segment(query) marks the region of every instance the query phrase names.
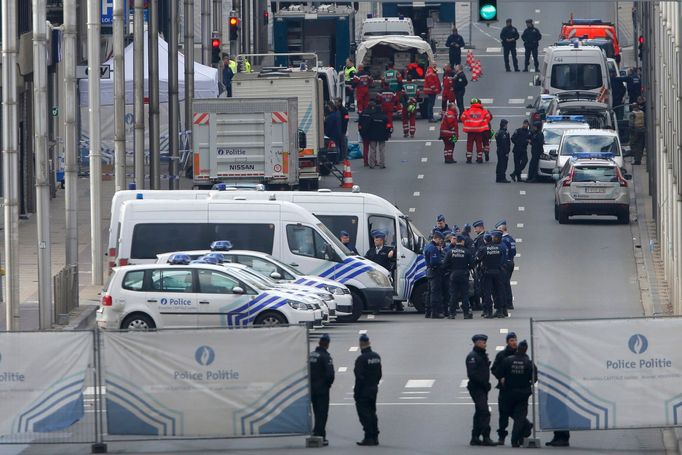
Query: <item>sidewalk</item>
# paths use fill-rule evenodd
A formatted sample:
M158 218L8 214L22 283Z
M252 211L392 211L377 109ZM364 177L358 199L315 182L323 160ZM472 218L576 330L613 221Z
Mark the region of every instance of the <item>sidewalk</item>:
M29 219L19 221L19 264L21 326L22 330L38 330L38 277L37 240L37 217L31 213ZM96 304L101 286L91 286L90 203L89 178L78 178L78 234L80 301L80 306ZM50 201L50 229L52 254L52 276L56 275L65 265L65 192L59 189L55 198ZM106 241L108 237L111 199L114 192L114 181L104 181L102 186L101 203L102 211L103 249L106 253ZM4 252L4 235L0 235L0 251Z

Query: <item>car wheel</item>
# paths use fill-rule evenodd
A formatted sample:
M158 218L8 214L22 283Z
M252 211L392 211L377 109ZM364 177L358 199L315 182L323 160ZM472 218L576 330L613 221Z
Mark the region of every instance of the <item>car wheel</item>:
M618 218L618 222L621 224L626 224L626 225L630 223L630 213L629 208L617 214Z
M414 307L418 313L423 313L425 310L426 303L428 296L428 283L424 282L414 287L411 298L412 303Z
M350 315L339 317L337 321L348 323L355 322L360 319L364 306L363 300L359 293L355 290L351 290L352 300L353 301L352 308L352 312Z
M257 316L254 322L254 325L265 326L271 326L269 327L280 325L287 324L286 318L282 315L278 313L272 312L266 312Z
M121 330L152 330L156 328L154 321L148 315L140 313L136 313L128 316L124 319L121 325Z
M567 224L569 221L569 217L568 213L565 209L559 208L558 209L558 220L560 224Z

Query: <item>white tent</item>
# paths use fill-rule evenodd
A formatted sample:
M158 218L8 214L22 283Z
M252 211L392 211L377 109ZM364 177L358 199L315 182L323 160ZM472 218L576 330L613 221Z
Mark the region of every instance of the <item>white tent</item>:
M195 62L194 67L195 99L215 98L219 95L218 84L218 70ZM160 103L168 103L168 85L169 79L168 56L168 43L159 37L158 51L159 57L159 79L160 87L159 91ZM125 68L125 82L126 104L132 105L134 101L134 82L133 78L134 60L133 44L131 43L125 50L124 54ZM113 58L103 64L111 66L111 78L100 80L100 100L102 106L114 105L114 74L115 70ZM145 98L149 97L148 90L149 83L148 72L148 40L144 38L144 61L143 65ZM179 82L179 99L184 100L184 55L178 52ZM88 106L88 79L82 79L79 83L81 106Z

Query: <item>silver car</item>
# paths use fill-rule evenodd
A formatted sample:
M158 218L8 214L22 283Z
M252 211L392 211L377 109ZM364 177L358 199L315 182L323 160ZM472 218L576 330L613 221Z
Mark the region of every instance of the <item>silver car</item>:
M575 155L565 163L560 173L552 174L556 182L555 191L555 218L559 223L564 224L568 222L570 216L579 215L611 215L616 216L620 224L630 224L629 211L630 197L628 180L632 178L630 174L623 174L619 166L608 153L580 153Z

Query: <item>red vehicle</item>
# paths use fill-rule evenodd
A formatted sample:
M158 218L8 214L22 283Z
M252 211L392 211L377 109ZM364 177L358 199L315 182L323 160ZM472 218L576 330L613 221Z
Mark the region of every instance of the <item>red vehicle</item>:
M611 41L613 45L614 58L619 64L621 57L615 25L609 22L605 22L598 19L576 19L572 18L569 22L563 23L560 35L560 40L577 38L580 39L606 39Z

